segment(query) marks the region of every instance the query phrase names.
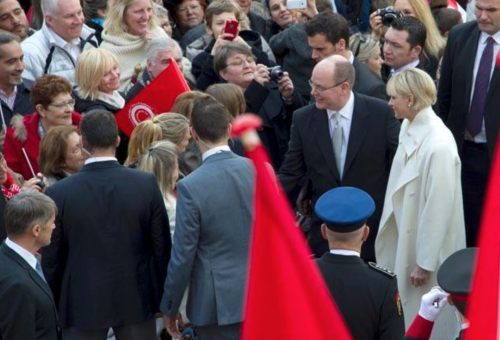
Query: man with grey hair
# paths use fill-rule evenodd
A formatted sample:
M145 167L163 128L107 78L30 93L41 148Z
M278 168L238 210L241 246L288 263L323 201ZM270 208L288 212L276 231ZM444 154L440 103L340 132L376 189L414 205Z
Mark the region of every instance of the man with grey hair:
M168 67L171 59L173 59L183 74L190 87L193 88L194 78L192 82L189 78L191 76L191 65L189 61L182 57L182 51L178 43L173 39L165 37L151 39L146 51L147 64L145 69L139 77L137 82L126 94L125 98L126 102L130 101L132 99L167 67Z
M295 190L303 178L307 174L312 188L310 198L313 205L321 195L330 189L342 186L350 186L359 188L367 192L375 201L377 209L368 222L373 231L363 246L361 257L366 260L374 260L374 243L382 210L383 202L392 160L398 145L398 139L400 124L395 118L393 112L385 101L353 92L354 78L354 68L347 59L338 54L324 59L315 66L310 82L315 103L294 112L289 148L279 172L279 178L284 189L289 195ZM328 250L327 242L321 237L319 220L313 213L309 239L310 247L318 257Z
M10 32L18 37L22 41L28 37L35 33L35 31L29 28L29 27L26 15L20 4L17 0L0 0L0 29Z
M47 196L36 191L26 190L19 193L9 200L6 207L5 214L6 229L8 237L0 247L0 339L19 340L31 339L42 340L55 340L60 339L60 330L57 325L58 321L57 313L52 294L46 281L37 257L37 251L50 243L57 211L54 201Z
M74 74L76 62L78 57L84 49L90 46L97 47L97 41L94 34L94 31L84 24L84 17L79 0L42 0L41 5L44 18L44 22L41 29L23 42L21 45L24 52L24 59L26 66L26 70L22 77L25 85L29 90L36 79L46 74L53 74L64 77L74 85Z
M23 52L16 36L8 32L0 32L0 103L3 115L2 125L5 122L6 127L10 126L11 119L15 114L19 114L23 115L30 114L35 110L30 100L29 91L22 85L22 76L24 69L23 56ZM0 145L3 145L2 141Z

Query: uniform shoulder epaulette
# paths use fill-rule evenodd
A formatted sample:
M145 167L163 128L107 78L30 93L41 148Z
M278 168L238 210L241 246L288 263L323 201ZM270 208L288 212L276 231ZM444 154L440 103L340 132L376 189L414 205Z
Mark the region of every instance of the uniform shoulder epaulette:
M393 272L385 268L379 266L375 263L373 262L369 262L369 267L385 274L391 277L396 277L396 274Z

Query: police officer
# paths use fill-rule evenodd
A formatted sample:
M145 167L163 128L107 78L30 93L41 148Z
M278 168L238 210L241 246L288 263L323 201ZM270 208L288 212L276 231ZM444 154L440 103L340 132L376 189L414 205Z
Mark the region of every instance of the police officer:
M430 338L435 321L441 311L445 308L450 300L457 311L457 316L460 321L462 330L457 340L462 339L463 331L469 326L465 316L466 305L470 291L471 280L478 248L471 247L456 252L447 258L443 263L437 273L437 279L439 286L434 288L428 293L423 296L419 312L412 323L403 340L426 340Z
M339 187L327 192L320 197L315 206L316 215L324 222L321 226L321 233L328 242L330 250L317 261L320 270L333 297L351 332L354 340L402 340L405 330L403 312L397 286L397 280L395 274L371 262L367 265L360 257L360 253L363 242L367 239L370 229L365 222L372 216L375 210L374 200L365 192L359 189L351 187Z

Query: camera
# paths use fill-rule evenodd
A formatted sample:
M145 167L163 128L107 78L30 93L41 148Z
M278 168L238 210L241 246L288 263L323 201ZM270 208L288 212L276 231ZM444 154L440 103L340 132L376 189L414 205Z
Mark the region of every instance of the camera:
M378 15L382 18L382 22L384 26L390 26L393 21L401 17L401 12L392 6L388 6L388 7L381 9Z
M39 182L35 185L39 185L38 186L42 191L45 187L45 182L44 184L43 176L36 176L39 180Z
M284 73L281 68L281 66L277 65L279 66L269 67L266 69L270 72L269 73L271 80L279 81L284 75Z

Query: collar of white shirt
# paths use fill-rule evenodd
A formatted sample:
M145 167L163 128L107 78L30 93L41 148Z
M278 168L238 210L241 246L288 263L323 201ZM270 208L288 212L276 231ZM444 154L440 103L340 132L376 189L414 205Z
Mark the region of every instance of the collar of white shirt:
M116 161L118 160L114 157L90 157L85 161L85 165L93 163L101 162L112 161Z
M351 90L350 97L350 98L346 104L339 112L341 116L349 120L352 120L353 113L354 107L354 95L352 91ZM328 119L330 120L332 117L336 112L337 111L328 110L327 108Z
M35 256L31 253L22 247L12 241L8 238L5 240L5 244L20 256L36 271L36 266L37 260Z
M360 253L355 251L350 250L332 249L331 248L330 253L335 255L350 256L355 256L360 257Z
M218 153L227 151L231 151L228 145L221 145L223 146L218 146L210 149L205 152L202 156L202 160L204 161L209 157L213 155Z
M406 70L416 68L419 64L419 59L416 59L416 60L397 69L393 69L391 72L391 74L395 74Z
M484 44L486 44L486 41L488 37L492 37L496 44L499 45L500 45L500 31L498 31L498 32L491 36L484 32L481 32L479 39L479 45Z
M354 54L350 51L349 50L350 56L348 59L351 64L353 64L353 63L355 59Z

